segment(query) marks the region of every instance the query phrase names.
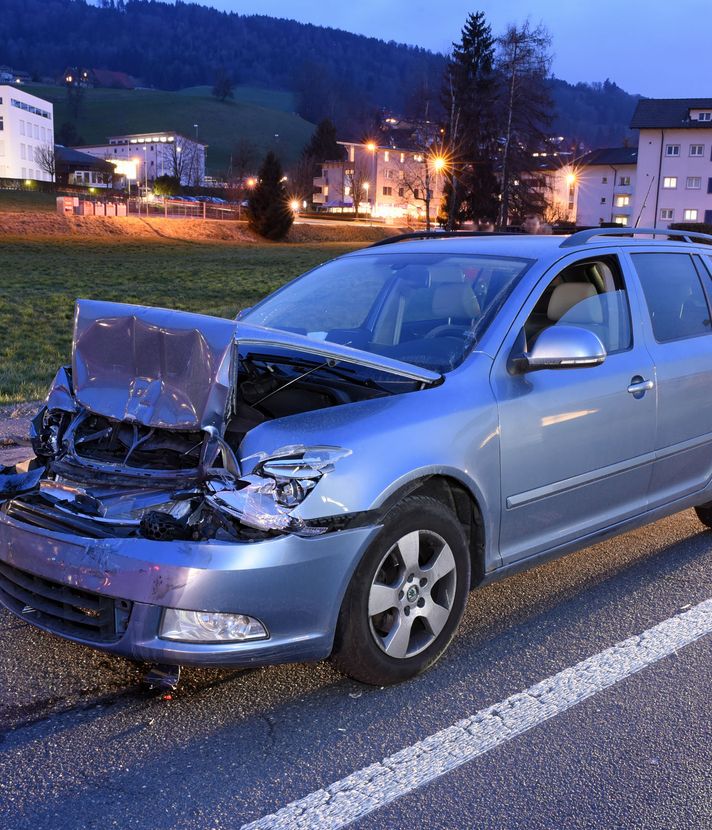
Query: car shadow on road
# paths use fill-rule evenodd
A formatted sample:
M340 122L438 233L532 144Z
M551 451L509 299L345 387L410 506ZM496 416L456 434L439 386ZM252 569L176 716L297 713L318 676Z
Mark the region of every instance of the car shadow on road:
M68 776L42 804L25 803L28 825L41 830L60 812L69 827L94 815L117 820L132 801L145 794L146 783L171 781L146 807L145 820L154 828L172 827L190 801L190 793L199 790L204 814L229 805L235 827L362 767L666 618L688 603L709 597L712 536L690 518L669 520L586 549L472 593L458 638L436 668L409 683L385 689L367 687L339 677L327 663L238 671L186 670L182 689L168 700L140 693L131 674L106 694L79 696L75 705L39 721L17 724L0 745L0 762L20 763L52 738L56 764L75 764L75 777ZM78 647L51 639L65 673ZM111 747L111 752L84 760L81 748L88 741ZM123 750L131 763L118 771L109 759ZM27 668L41 686L44 667L33 661ZM101 671L101 665L90 662L81 669ZM690 596L691 583L700 595ZM49 637L33 630L32 637Z

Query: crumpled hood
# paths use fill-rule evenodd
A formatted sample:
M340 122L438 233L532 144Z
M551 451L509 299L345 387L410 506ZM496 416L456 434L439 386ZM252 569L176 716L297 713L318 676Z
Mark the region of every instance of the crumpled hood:
M102 301L80 300L76 303L72 361L74 394L77 402L90 412L120 421L136 422L149 427L183 430L197 430L212 427L222 432L231 402L231 392L236 380L236 345L285 348L296 353L345 362L383 371L425 383L433 383L442 379L439 374L404 362L342 345L313 339L306 336L231 320L181 311Z
M230 398L235 321L174 310L100 301L80 300L76 303L72 359L74 393L78 402L91 412L117 420L134 421L150 427L186 430L198 430L210 426L221 430Z

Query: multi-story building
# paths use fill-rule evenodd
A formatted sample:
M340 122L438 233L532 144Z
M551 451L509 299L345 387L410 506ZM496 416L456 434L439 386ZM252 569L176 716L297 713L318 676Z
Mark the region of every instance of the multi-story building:
M637 182L633 211L641 227L668 227L671 223L686 222L712 222L712 98L698 99L644 99L638 102L630 127L639 131Z
M313 203L328 211L351 211L358 207L359 212L390 221L404 218L425 219L428 200L431 222L436 217L443 194L445 161L432 152L380 145L376 143L338 142L344 147L346 159L342 161L327 161L322 166L321 175L314 179Z
M75 149L114 164L118 175L124 176L130 181L146 186L160 176L167 175L179 178L182 185L201 185L205 178L206 149L207 145L174 132L154 132L147 133L110 136L106 144L83 146Z
M638 150L634 147L619 147L594 150L577 159L573 166L577 193L575 221L582 226L596 226L606 223L613 223L627 226L635 224L634 204L637 173L636 165Z
M54 128L52 104L15 86L0 85L0 178L45 181L51 181L53 177L51 173L54 148Z

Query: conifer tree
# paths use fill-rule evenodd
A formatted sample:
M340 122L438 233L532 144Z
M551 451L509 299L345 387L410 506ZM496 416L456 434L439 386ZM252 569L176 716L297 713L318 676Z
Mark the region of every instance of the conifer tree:
M284 184L284 174L280 161L271 150L265 157L258 174L258 181L250 197L247 210L249 227L261 236L271 240L279 240L285 237L292 225L294 219Z
M494 72L495 40L483 12L476 12L469 15L462 30L460 41L453 44L453 50L446 70L443 100L448 119L446 138L451 160L451 181L448 189L449 195L448 227L453 228L460 214L476 222L490 222L496 219L499 207L497 179L495 173L497 146L496 112L497 80Z

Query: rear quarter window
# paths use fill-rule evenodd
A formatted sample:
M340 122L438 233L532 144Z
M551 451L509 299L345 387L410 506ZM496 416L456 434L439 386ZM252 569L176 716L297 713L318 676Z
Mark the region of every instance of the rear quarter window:
M642 286L652 325L653 333L657 341L663 343L710 333L710 313L699 275L691 257L686 253L633 253L631 257Z

